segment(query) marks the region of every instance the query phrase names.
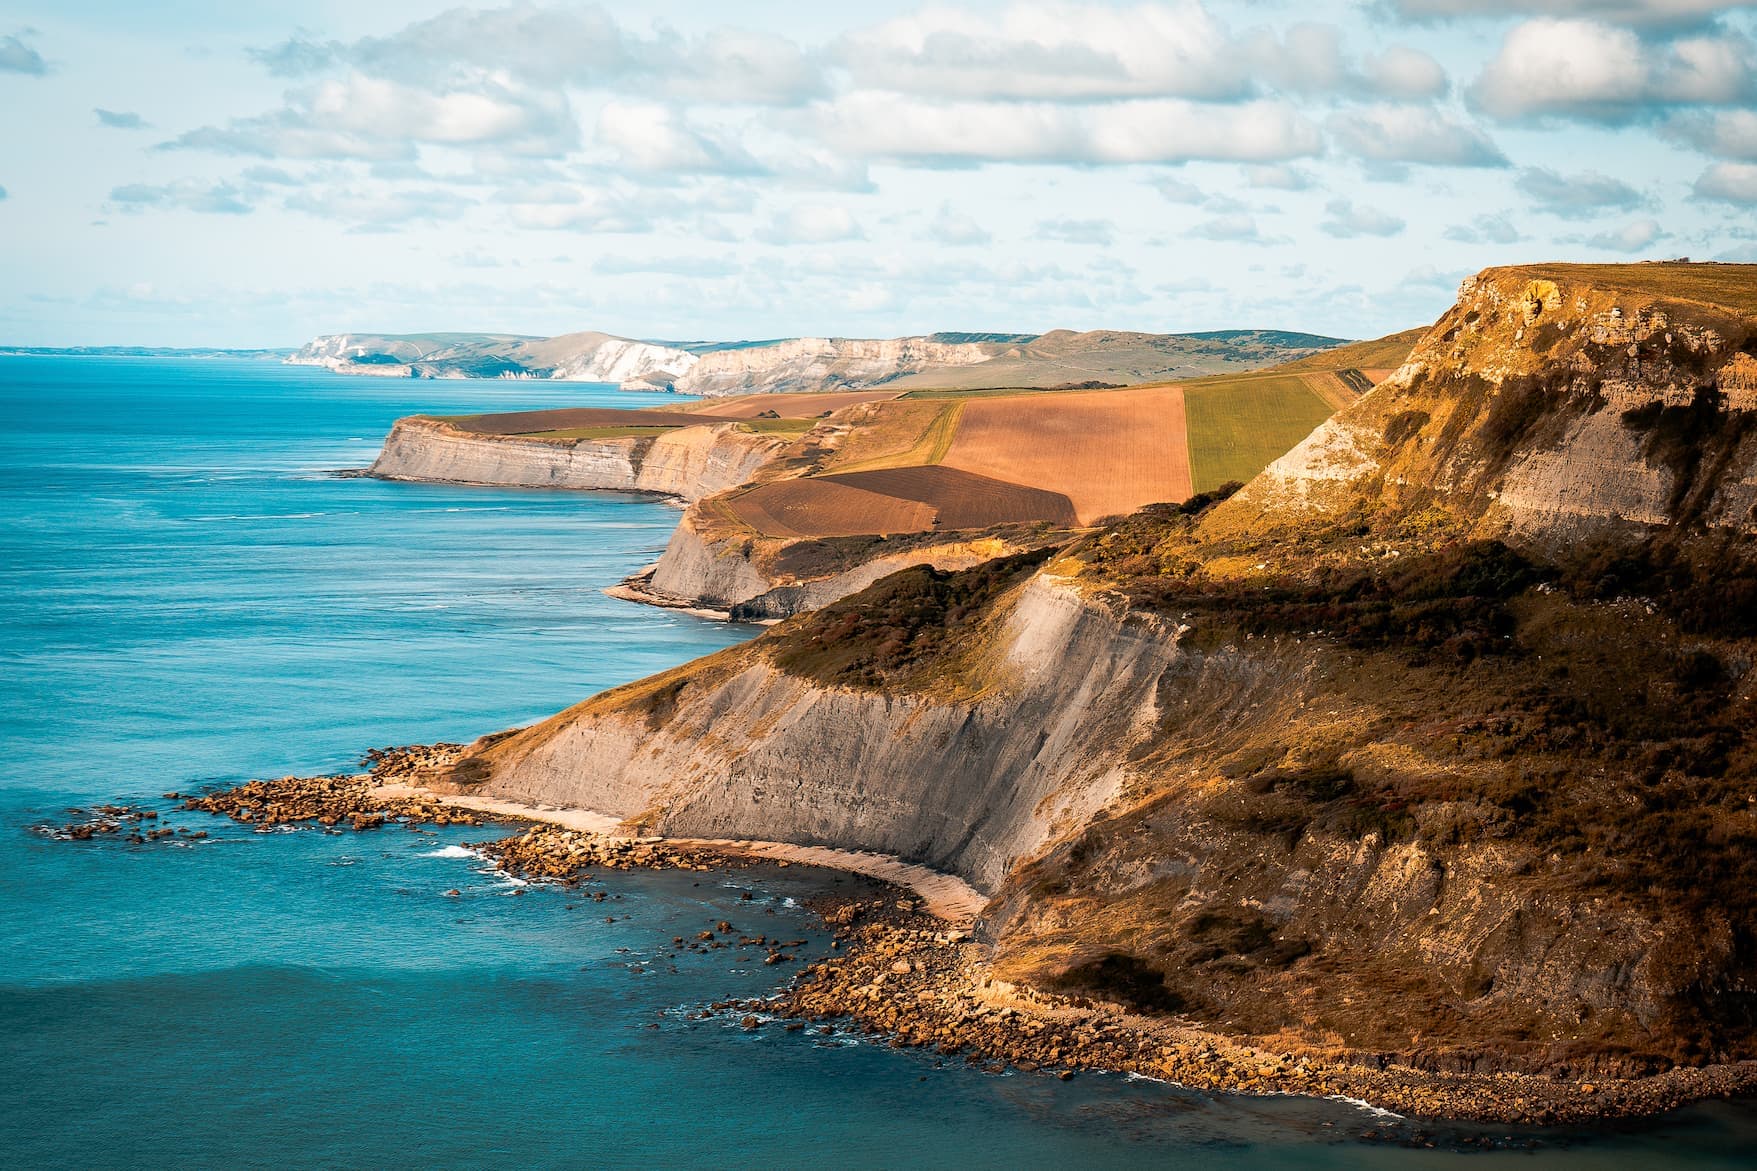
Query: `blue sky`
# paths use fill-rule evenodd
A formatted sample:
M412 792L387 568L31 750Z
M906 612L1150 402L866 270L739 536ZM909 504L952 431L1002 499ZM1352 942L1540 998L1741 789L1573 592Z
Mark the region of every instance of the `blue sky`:
M547 334L585 328L667 339L1106 327L1166 331L1257 326L1365 337L1432 320L1467 273L1496 262L1672 257L1757 260L1757 7L1692 0L1370 0L1364 3L947 4L540 4L95 2L0 4L0 344L286 345L337 330L485 329Z

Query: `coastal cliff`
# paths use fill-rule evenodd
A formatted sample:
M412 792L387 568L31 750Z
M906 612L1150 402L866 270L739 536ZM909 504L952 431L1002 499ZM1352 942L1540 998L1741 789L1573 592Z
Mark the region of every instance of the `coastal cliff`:
M1757 450L1744 399L1757 333L1757 271L1732 265L1490 270L1469 284L1401 370L1226 502L1153 507L1069 546L947 573L916 566L730 651L597 697L538 726L477 743L448 774L451 785L517 800L597 808L662 834L753 837L890 852L962 875L994 897L980 926L997 975L1030 987L1087 995L1283 1048L1440 1071L1630 1077L1757 1056L1757 813L1753 815L1757 568L1744 543Z
M673 384L677 392L715 397L758 392L789 392L866 388L932 367L953 368L986 362L1005 348L993 342L946 342L920 336L887 339L803 338L757 346L708 352Z
M493 334L435 334L385 335L349 333L319 336L286 359L287 364L319 366L339 373L409 378L532 378L595 382L669 384L696 363L697 354L680 348L589 331L548 338Z
M1047 578L1020 586L995 625L1001 687L975 700L826 688L759 655L728 653L610 693L492 746L474 761L492 777L482 793L517 801L598 809L637 821L657 833L699 837L759 837L897 854L966 877L985 890L995 890L1018 859L1041 845L1058 819L1081 820L1115 794L1117 762L1089 746L1116 741L1151 703L1155 681L1177 649L1168 629L1158 622L1131 622Z
M984 532L916 534L835 539L786 539L757 536L739 527L715 523L711 500L687 508L658 562L630 584L622 597L724 612L735 621L773 621L815 609L855 593L894 572L921 564L948 571L971 567L996 558L1036 548L1059 538L1048 526L1004 526Z
M787 443L785 438L743 431L735 423L684 427L654 435L582 439L558 439L479 434L461 429L443 421L418 416L397 420L369 474L390 479L510 486L652 492L690 502L741 484Z

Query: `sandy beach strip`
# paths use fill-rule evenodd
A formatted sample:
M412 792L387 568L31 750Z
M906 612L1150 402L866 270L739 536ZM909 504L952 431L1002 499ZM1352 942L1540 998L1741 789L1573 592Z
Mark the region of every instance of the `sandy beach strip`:
M909 890L921 899L927 911L956 929L968 929L986 905L987 898L961 878L883 854L768 841L737 839L663 838L667 845L702 848L787 864L822 867L878 879ZM536 806L484 796L439 794L408 784L384 784L372 789L374 797L387 800L419 797L456 808L518 820L544 823L603 837L636 840L615 816L584 809Z

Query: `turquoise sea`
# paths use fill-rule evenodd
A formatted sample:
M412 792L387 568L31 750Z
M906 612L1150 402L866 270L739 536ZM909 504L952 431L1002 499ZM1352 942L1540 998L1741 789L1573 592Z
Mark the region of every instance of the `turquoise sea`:
M603 881L603 903L499 879L460 845L498 830L258 833L187 814L170 819L214 833L202 843L59 842L35 829L99 801L128 800L170 810L160 794L260 776L342 770L367 746L467 737L538 718L596 691L746 638L749 631L608 599L598 591L657 555L677 518L663 503L634 497L391 484L331 474L367 465L397 415L570 405L643 406L654 399L576 384L348 379L313 370L227 360L0 358L0 633L5 637L0 768L0 1167L1168 1167L1749 1167L1757 1147L1757 1106L1714 1104L1609 1134L1424 1131L1343 1103L1209 1096L1117 1077L990 1074L851 1036L740 1029L734 1016L697 1014L718 999L763 994L787 974L731 952L673 955L670 942L725 917L750 930L826 943L798 901L837 879L794 869L720 875L628 874ZM1485 1133L1511 1145L1488 1154L1465 1147Z

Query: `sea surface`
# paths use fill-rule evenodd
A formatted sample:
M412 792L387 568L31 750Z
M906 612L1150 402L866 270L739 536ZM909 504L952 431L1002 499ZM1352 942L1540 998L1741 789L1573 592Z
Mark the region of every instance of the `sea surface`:
M516 884L490 871L464 845L502 830L263 833L174 809L161 795L262 776L346 769L367 746L467 738L541 717L591 693L742 640L750 631L609 599L599 591L657 556L677 519L673 508L646 498L386 483L332 474L366 466L396 416L569 405L645 406L660 398L577 384L380 380L239 360L0 358L0 1121L0 1167L579 1167L1314 1168L1472 1166L1669 1168L1751 1166L1757 1109L1720 1103L1608 1134L1429 1131L1344 1103L1202 1095L1125 1077L994 1074L845 1034L743 1028L714 1001L769 992L789 973L730 951L675 955L670 942L729 917L739 929L828 944L801 901L844 880L795 868L719 874L616 874L593 886L605 899ZM212 836L200 842L57 841L41 831L114 799L143 803ZM1485 1134L1509 1149L1459 1153Z

